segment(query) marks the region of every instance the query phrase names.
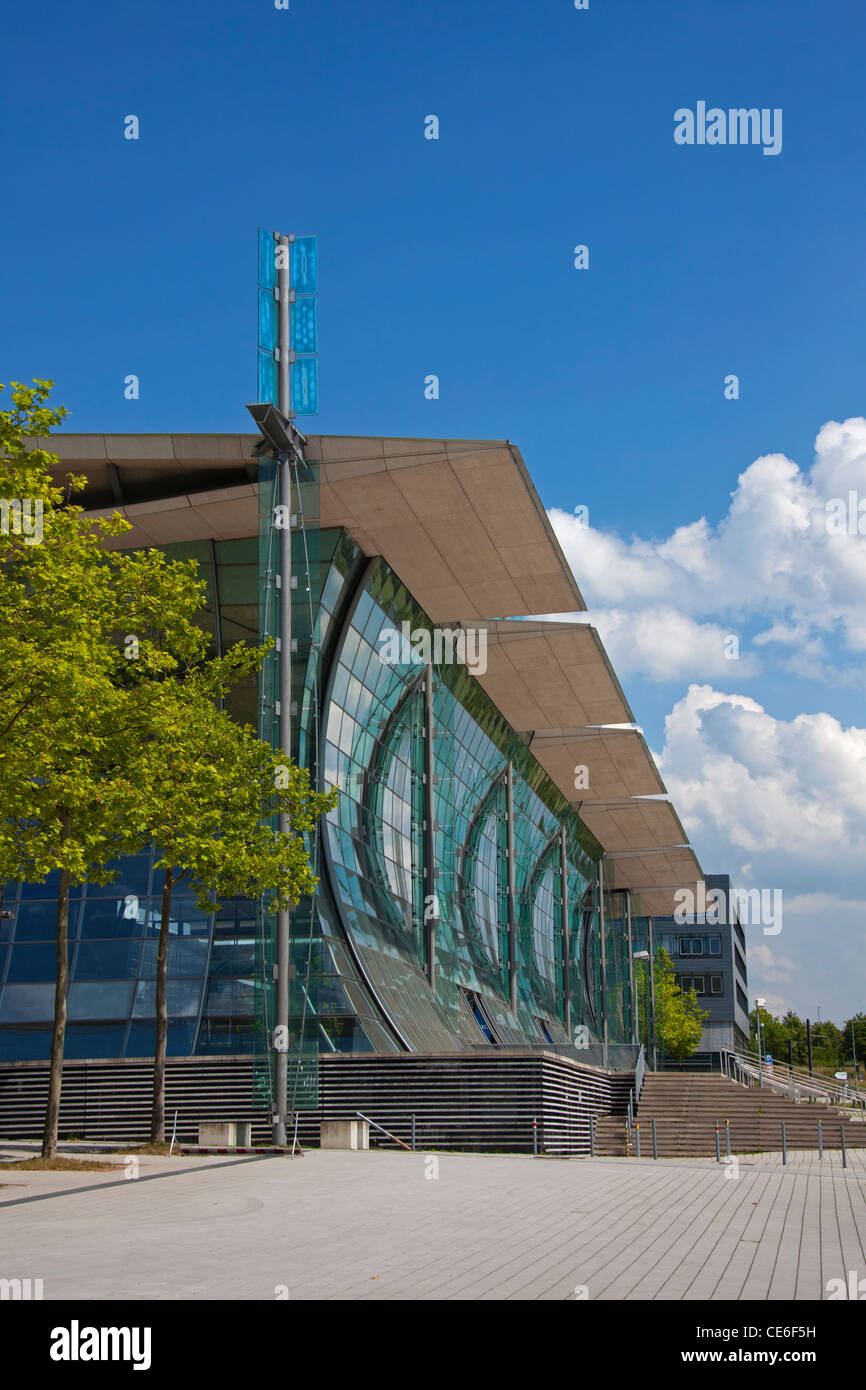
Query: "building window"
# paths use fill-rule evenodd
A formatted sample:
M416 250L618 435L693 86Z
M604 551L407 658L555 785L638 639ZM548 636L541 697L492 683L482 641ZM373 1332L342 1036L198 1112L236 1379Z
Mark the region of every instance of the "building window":
M702 956L704 953L704 946L703 937L698 936L696 937L682 937L680 941L680 954L684 956Z
M535 1020L546 1042L553 1044L553 1039L551 1035L547 1024L544 1019L537 1015Z
M461 991L482 1033L489 1044L496 1044L497 1040L493 1028L478 994L467 989L462 989Z
M710 936L708 939L708 954L711 956L721 956L722 952L721 941L721 936Z
M721 975L714 974L709 977L710 989L711 995L720 996L723 994L723 979Z

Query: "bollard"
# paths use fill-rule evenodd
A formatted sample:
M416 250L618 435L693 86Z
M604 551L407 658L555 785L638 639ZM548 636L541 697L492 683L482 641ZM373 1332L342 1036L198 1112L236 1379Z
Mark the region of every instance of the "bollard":
M536 1117L532 1122L533 1134L533 1152L534 1156L538 1156L538 1142L537 1119Z
M824 1153L823 1150L823 1143L822 1120L817 1120L818 1132L818 1146L819 1160L823 1160Z
M785 1122L781 1122L782 1140L782 1159L783 1165L787 1163L786 1129Z
M657 1160L658 1158L657 1134L656 1125L656 1119L654 1116L652 1120L653 1154L653 1158Z
M720 1148L720 1131L719 1122L716 1120L714 1129L715 1137L715 1143L716 1159L717 1163L721 1161Z
M416 1148L416 1115L413 1113L411 1117L411 1146L413 1152Z
M842 1155L842 1164L843 1168L847 1168L847 1157L846 1144L844 1130L844 1126L840 1124L841 1151Z
M725 1125L726 1141L726 1154L729 1159L731 1155L730 1120L726 1119Z
M595 1158L595 1119L594 1115L590 1115L590 1151L591 1157Z
M636 1157L639 1159L641 1155L640 1146L640 1127L639 1123L635 1123L636 1141Z

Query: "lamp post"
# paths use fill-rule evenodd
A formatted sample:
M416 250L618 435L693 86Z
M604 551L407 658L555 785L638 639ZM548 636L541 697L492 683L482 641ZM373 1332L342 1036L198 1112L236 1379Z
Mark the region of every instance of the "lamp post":
M278 532L279 605L278 610L278 674L279 708L278 733L280 747L291 756L291 547L292 525L291 500L291 460L304 460L301 450L304 440L284 411L271 404L265 403L247 406L266 443L273 452L278 470L279 504L272 522ZM273 1141L276 1147L287 1145L288 1101L289 1007L290 959L290 916L288 911L279 911L276 918L275 965L275 1005L272 1044L274 1056L274 1082ZM278 818L278 833L288 836L290 829L288 816L281 813Z
M763 1050L760 1013L761 1007L765 1005L766 1001L764 998L756 998L756 1012L757 1022L758 1044L759 1078L759 1087L763 1089Z
M649 999L650 1017L649 1039L653 1062L653 1070L656 1070L656 1038L654 990L652 964L652 959L648 950L641 950L633 954L633 959L647 962L649 978L649 988L644 997Z

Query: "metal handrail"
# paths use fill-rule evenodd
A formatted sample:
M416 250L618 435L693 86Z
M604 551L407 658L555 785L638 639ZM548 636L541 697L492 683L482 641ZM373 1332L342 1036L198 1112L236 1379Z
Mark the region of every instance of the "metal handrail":
M635 1099L635 1106L639 1104L641 1092L643 1087L646 1071L646 1053L644 1045L641 1044L635 1068L635 1083L634 1087Z
M412 1151L410 1146L382 1126L365 1115L361 1112L355 1112L356 1116L364 1120L375 1129L384 1134L394 1142L407 1151Z
M784 1091L798 1100L803 1099L854 1109L866 1107L866 1096L842 1085L789 1066L785 1063L773 1063L773 1071L768 1071L766 1063L756 1053L727 1049L722 1054L732 1069L740 1073L741 1084L750 1084L762 1077L762 1084L772 1090ZM742 1081L744 1075L749 1081Z

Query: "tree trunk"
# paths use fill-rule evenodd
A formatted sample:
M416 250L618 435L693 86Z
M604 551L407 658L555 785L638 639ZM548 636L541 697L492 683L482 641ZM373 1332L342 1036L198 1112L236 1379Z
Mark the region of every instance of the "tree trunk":
M172 869L166 867L162 891L161 916L156 969L156 1036L154 1061L151 1136L151 1143L165 1143L165 1075L167 1044L167 1008L166 1004L167 962L171 900L173 884Z
M49 1091L44 1126L42 1152L43 1158L52 1158L56 1155L67 1010L68 980L68 919L70 872L63 868L60 875L58 898L56 936L56 973L54 1017L50 1062ZM71 813L64 811L61 829L61 844L70 838Z

